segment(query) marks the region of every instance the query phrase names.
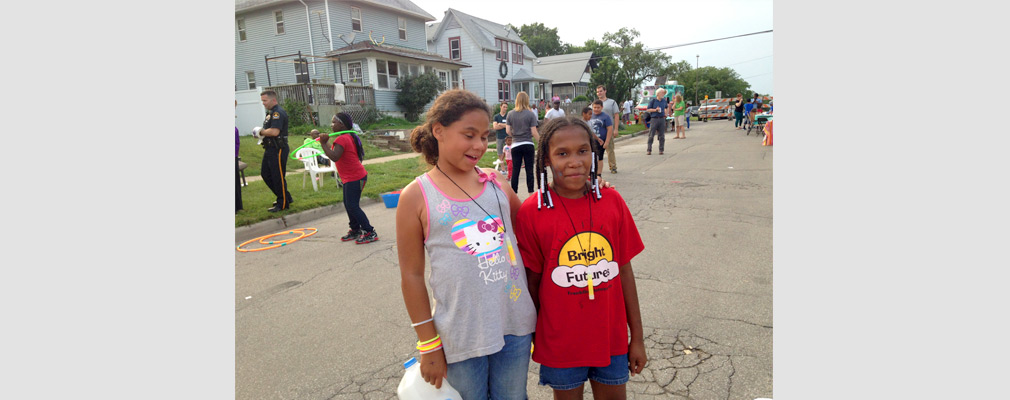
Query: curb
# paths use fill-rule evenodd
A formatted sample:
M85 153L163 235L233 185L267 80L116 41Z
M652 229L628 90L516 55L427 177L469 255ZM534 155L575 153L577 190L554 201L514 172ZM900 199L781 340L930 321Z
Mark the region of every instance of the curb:
M259 222L254 224L235 228L235 236L236 242L240 242L258 237L280 232L285 230L304 227L307 223L346 212L342 202L341 203L319 207L291 214L283 215L279 217ZM384 203L380 198L362 197L360 203L362 206L374 203Z

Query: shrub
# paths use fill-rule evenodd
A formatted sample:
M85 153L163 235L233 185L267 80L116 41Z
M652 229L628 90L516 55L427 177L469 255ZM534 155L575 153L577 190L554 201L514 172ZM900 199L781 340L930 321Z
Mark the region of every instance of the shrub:
M423 74L412 76L405 76L398 79L396 87L401 90L397 97L396 104L406 109L405 116L408 121L414 122L418 120L419 116L425 105L432 101L443 88L442 83L432 70Z
M582 95L580 95L576 97L571 101L577 101L575 102L582 101L587 101L589 100L586 96Z
M314 121L310 117L306 103L290 98L285 98L282 107L288 115L289 121L289 126L304 125L313 125Z

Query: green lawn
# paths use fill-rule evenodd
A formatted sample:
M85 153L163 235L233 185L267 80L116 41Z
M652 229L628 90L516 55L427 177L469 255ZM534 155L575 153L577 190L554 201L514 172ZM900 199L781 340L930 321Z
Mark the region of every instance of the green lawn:
M251 136L240 136L240 149L239 154L242 161L249 165L244 171L246 176L260 176L261 166L264 150L262 146L256 144L258 139ZM397 154L393 151L379 148L368 142L368 136L366 135L361 137L365 150L365 160ZM290 135L288 139L289 148L292 152L303 144L304 140L310 136L306 135ZM287 170L291 171L304 168L303 163L297 160L293 160L289 157L287 166ZM332 132L329 128L318 128L320 132L328 134Z
M342 199L342 190L337 187L331 175L323 178L323 185L318 192L313 191L311 182L307 181L312 177L303 178L301 174L287 175L288 190L292 195L294 202L289 210L276 213L266 211L276 198L263 181L249 182L249 185L242 188L243 210L236 214L235 223L237 227L249 225L288 214L340 203ZM378 198L380 194L400 190L421 174L427 171L430 167L422 157L419 157L367 165L368 182L363 192L363 197ZM481 167L492 167L497 154L492 150L486 153L479 163ZM304 189L302 183L305 178Z
M402 118L396 118L387 116L377 121L364 125L360 125L361 129L365 131L376 130L388 130L411 129L423 123L420 121L412 123Z

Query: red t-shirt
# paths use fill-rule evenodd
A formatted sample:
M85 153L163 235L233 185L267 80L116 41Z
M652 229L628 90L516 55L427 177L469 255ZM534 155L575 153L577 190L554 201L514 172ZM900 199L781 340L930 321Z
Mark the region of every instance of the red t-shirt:
M611 356L627 354L629 341L626 312L619 267L627 264L645 248L628 207L615 189L601 189L602 198L593 203L587 195L579 199L565 199L551 190L554 207L537 209L536 195L531 196L520 207L515 224L516 237L525 267L533 272L542 274L539 287L539 308L532 359L540 364L555 368L586 367L601 367L609 365ZM586 264L593 278L595 300L588 299ZM593 218L590 226L590 209Z
M334 138L333 145L341 145L344 150L340 158L334 163L342 182L353 182L365 178L367 173L358 156L357 149L357 145L353 137L349 134L341 134Z

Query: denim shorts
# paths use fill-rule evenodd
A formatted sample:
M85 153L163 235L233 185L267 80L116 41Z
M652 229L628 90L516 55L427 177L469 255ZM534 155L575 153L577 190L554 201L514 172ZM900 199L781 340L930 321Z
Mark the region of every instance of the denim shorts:
M504 335L505 345L499 352L490 355L472 358L447 365L448 380L453 388L457 390L464 399L527 399L526 387L532 338L532 333L522 336Z
M621 385L626 383L629 379L628 354L612 356L610 365L605 367L586 367L556 368L540 365L540 385L546 385L555 390L570 390L581 386L588 379L607 385Z

